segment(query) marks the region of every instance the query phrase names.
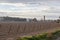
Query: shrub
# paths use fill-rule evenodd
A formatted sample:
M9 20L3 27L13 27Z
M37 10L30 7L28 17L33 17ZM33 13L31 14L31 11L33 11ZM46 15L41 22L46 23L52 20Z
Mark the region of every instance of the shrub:
M60 38L60 31L55 31L57 32L49 33L45 33L41 35L37 35L30 37L24 37L17 40L56 40L59 36Z

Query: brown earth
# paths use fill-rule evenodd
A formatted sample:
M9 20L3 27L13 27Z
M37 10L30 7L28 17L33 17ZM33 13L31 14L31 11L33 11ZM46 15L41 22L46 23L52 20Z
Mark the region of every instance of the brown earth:
M20 37L33 35L42 33L47 32L52 32L58 30L60 30L60 23L52 22L0 22L0 40L15 40L15 38Z

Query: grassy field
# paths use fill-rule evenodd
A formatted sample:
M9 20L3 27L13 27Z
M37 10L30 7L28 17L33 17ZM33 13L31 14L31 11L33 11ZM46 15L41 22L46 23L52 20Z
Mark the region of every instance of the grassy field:
M59 37L60 39L60 30L59 30L55 32L46 33L40 34L34 36L22 37L17 38L17 40L60 40Z

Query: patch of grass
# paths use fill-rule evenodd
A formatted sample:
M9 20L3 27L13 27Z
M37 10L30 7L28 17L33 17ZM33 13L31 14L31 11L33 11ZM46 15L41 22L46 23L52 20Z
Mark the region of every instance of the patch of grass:
M60 38L60 30L57 31L52 33L45 33L41 35L37 35L30 37L25 37L19 38L16 40L56 40L59 36Z

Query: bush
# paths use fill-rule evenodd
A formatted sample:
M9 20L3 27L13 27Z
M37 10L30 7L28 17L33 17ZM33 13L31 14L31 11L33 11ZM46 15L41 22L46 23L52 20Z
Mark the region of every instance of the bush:
M45 33L41 35L37 35L30 37L24 37L17 40L56 40L59 36L60 38L60 31L55 31L57 32L49 33Z

